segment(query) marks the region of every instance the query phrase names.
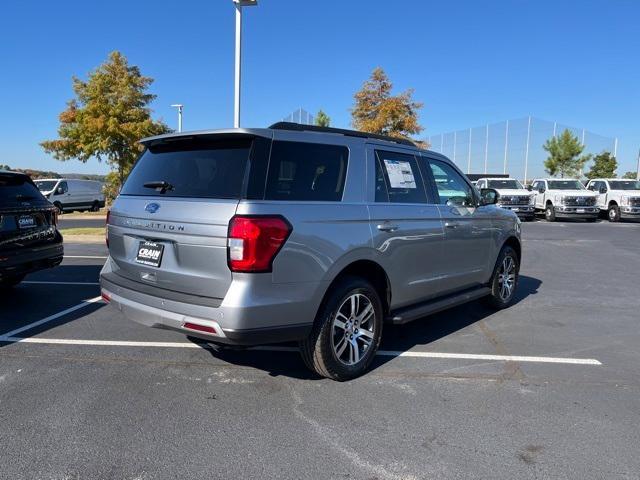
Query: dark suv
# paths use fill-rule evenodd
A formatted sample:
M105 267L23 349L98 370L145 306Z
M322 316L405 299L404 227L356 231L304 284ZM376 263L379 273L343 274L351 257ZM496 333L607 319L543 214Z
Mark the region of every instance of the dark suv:
M0 171L0 289L16 285L29 273L46 268L57 266L63 259L63 240L56 226L57 220L55 207L48 202L28 176L20 173Z

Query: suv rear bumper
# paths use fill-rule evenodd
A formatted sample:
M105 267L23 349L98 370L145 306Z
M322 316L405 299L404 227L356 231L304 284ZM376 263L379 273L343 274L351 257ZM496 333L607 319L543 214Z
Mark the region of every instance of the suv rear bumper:
M281 285L283 293L287 295L288 300L284 302L282 297L266 298L258 293L253 297L246 290L246 285L239 285L238 289L244 293L240 301L228 302L224 300L217 306L198 305L145 292L110 281L110 260L108 260L100 279L102 296L129 319L146 326L177 331L187 335L208 340L215 343L247 346L301 340L310 334L317 307L314 301L317 284ZM189 328L189 324L212 329L215 333L205 332ZM233 293L228 293L226 297L235 297Z
M52 241L42 245L6 251L0 251L0 279L24 275L37 271L57 266L62 262L64 253L62 238L60 234L56 232L56 238Z

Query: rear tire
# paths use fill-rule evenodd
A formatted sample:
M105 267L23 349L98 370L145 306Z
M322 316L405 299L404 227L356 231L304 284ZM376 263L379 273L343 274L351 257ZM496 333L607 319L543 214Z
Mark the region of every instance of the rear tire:
M342 279L331 288L319 310L312 330L308 337L300 343L301 355L307 367L324 377L340 381L348 380L362 375L369 366L374 357L380 342L383 324L383 310L379 294L371 284L363 278L350 276Z
M97 212L100 210L100 206L98 201L94 201L90 210L92 212Z
M514 300L519 278L519 263L517 254L513 248L506 246L501 250L490 282L491 293L486 299L489 306L498 309L503 309L508 307L512 304Z
M24 279L25 275L18 275L20 276L11 277L0 280L0 290L7 290L17 285Z
M609 207L608 212L608 218L610 222L619 222L621 218L620 210L618 206L614 204Z
M557 221L556 220L555 210L552 204L548 204L546 207L545 212L545 217L546 221L551 222Z

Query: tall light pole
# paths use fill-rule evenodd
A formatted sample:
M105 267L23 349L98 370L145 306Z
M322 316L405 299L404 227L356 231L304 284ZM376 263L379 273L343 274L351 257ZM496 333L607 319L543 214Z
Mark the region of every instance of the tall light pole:
M233 0L236 9L235 42L235 71L234 94L234 128L240 128L240 99L241 77L241 55L242 21L242 7L247 6L257 6L257 0Z
M171 107L177 108L178 116L178 132L182 132L182 128L183 106L182 104L172 104Z

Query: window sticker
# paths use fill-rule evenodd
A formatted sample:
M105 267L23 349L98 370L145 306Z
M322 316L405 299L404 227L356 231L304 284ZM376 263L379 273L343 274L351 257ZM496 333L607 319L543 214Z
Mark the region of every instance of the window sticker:
M415 189L417 188L413 172L410 163L405 161L390 160L384 159L384 163L386 168L391 188L406 189Z

